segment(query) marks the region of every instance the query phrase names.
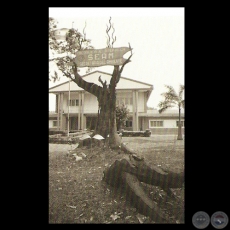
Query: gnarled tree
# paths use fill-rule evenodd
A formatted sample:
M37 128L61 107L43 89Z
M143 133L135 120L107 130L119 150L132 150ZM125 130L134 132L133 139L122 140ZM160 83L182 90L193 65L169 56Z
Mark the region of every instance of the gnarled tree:
M143 158L138 157L138 153L131 149L123 143L122 145L120 142L120 138L117 133L116 120L116 87L119 81L125 65L131 61L132 51L129 57L121 66L117 65L114 66L113 72L109 83L102 80L100 76L98 76L98 80L101 85L94 84L94 83L85 81L79 73L78 67L74 60L76 55L76 52L80 50L93 49L90 45L90 40L85 38L87 37L83 29L83 35L74 29L67 29L67 33L64 41L58 41L55 36L56 30L54 19L50 18L49 21L50 26L49 31L49 41L50 49L55 51L59 56L49 60L56 63L58 68L62 73L65 76L70 79L83 89L96 97L97 97L99 108L98 119L95 131L93 132L101 135L106 138L109 134L109 144L112 149L120 146L123 151L129 154L129 158L121 161L116 161L109 168L105 170L103 180L112 185L113 186L118 186L123 185L125 188L127 199L130 199L140 212L149 216L159 222L168 222L158 205L151 200L141 187L140 181L150 184L160 186L170 194L170 188L181 187L183 183L184 179L183 173L179 174L169 173L165 173L160 171L152 165L151 166L147 165ZM112 48L116 38L112 37L115 31L110 18L109 22L110 24L106 30L108 36L107 45L108 48ZM57 71L50 79L56 80L58 77ZM112 36L108 35L112 27L113 31ZM91 71L89 67L87 71Z
M86 91L97 97L99 107L98 118L96 128L94 132L101 135L105 138L109 137L109 144L111 148L118 148L120 145L120 139L117 133L116 120L116 87L120 79L122 71L127 63L129 63L132 56L132 51L130 57L120 66L115 64L114 67L113 72L109 83L103 81L99 75L98 80L101 85L94 84L94 83L85 81L79 73L77 64L74 60L77 51L89 49L94 48L90 44L90 40L86 38L85 28L84 27L83 35L73 28L68 30L66 34L66 39L62 42L58 42L55 36L54 24L54 20L50 18L49 39L50 49L56 50L58 54L64 54L64 56L56 57L50 60L55 62L58 68L62 73L65 76L70 79ZM106 32L108 36L107 45L108 48L113 48L113 45L117 38L113 36L115 30L111 22L111 17L109 21L109 26L107 26ZM108 35L111 29L113 29L112 35ZM54 79L58 76L56 72L53 77ZM129 46L131 51L131 47Z

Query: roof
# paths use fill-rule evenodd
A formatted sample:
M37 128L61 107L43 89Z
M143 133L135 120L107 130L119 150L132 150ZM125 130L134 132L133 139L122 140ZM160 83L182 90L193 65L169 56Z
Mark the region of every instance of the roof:
M158 118L172 118L177 117L177 118L179 117L179 113L175 114L177 113L160 114L150 113L141 113L140 112L139 117L143 117ZM184 119L184 115L182 112L181 117L182 118Z
M146 113L140 113L139 116L149 117L160 118L167 118L178 117L179 115L179 110L173 109L169 109L161 113L159 113L157 109L150 109L149 111L148 109ZM181 109L181 118L184 118L184 109Z
M143 82L131 79L124 77L121 76L120 80L117 85L116 90L129 90L133 89L146 90L151 92L153 89L153 85ZM111 74L105 72L99 71L96 71L92 72L81 77L88 82L91 82L96 84L101 85L98 80L98 77L101 76L102 81L106 81L105 80L109 83L109 82L111 78ZM69 90L69 81L66 81L66 82L59 84L50 88L49 89L49 93L55 93L64 92L68 92ZM84 89L80 87L74 82L71 79L70 84L70 91L83 91Z

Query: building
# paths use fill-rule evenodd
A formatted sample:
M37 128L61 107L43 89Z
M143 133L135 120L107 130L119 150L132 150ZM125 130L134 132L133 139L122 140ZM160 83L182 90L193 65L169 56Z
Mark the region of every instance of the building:
M128 121L127 120L125 130L133 130L133 131L149 129L154 133L158 133L160 134L166 132L170 134L178 132L177 131L178 111L173 113L166 112L159 114L157 110L149 109L148 110L147 103L153 89L153 85L123 77L121 77L116 87L117 97L117 104L124 103L128 108L130 113L130 117ZM49 111L49 130L58 130L67 131L68 125L68 114L69 116L69 130L71 131L89 129L94 129L98 112L98 102L95 96L85 91L72 81L67 81L49 89L49 93L52 93L56 95L56 111ZM100 75L102 80L110 81L111 74L100 71L96 71L91 73L90 73L83 76L84 80L98 84L98 78ZM182 112L182 123L184 123L184 117ZM67 105L69 100L69 106Z
M151 130L152 134L165 134L163 135L170 134L177 134L178 132L179 114L179 110L177 109L169 109L160 114L157 109L148 109L146 113L144 115L143 113L145 123L144 126ZM184 118L184 111L182 108L181 116L182 134L184 134L185 121Z

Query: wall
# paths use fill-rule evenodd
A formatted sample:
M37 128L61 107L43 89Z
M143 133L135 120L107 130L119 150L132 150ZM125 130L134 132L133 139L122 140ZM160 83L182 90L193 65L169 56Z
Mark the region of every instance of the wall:
M178 132L178 127L176 125L176 121L178 121L178 119L174 118L156 118L150 117L152 118L144 118L143 124L144 123L143 127L144 131L146 129L150 129L153 135L154 134L165 134L163 135L170 134L177 134ZM164 121L163 123L163 127L158 127L150 128L149 120L160 121ZM184 127L182 127L182 134L184 134ZM184 121L184 119L181 119L181 121Z
M177 128L176 123L177 119L170 119L162 118L164 119L160 118L150 118L149 121L151 120L158 121L163 121L163 127L164 128ZM162 127L155 127L153 128L158 128L158 129L162 128ZM149 129L150 128L150 124L148 124Z
M84 93L84 114L91 113L97 113L98 111L98 102L96 97L91 94L87 93ZM138 111L140 112L144 112L145 109L144 92L138 92ZM117 99L126 98L131 98L132 96L132 91L122 92L118 90L117 93ZM63 99L63 109L64 113L68 113L68 106L67 101L68 103L69 95L66 93L65 92ZM69 112L72 113L78 113L79 111L79 106L69 106ZM70 95L70 99L78 99L79 101L79 93L77 92L72 92ZM133 112L133 105L127 105L127 109L128 108L130 112Z
M49 128L53 128L53 120L49 120ZM55 126L55 128L56 128L56 127Z
M64 112L67 113L68 113L68 106L67 101L68 103L69 96L68 94L64 94L63 107ZM69 106L69 112L72 113L78 113L79 107L80 106ZM79 93L71 93L70 96L71 101L73 99L79 99Z
M159 128L161 129L153 128L148 128L150 129L152 134L165 135L174 135L172 134L177 135L178 133L178 128ZM182 128L182 135L184 135L184 128Z
M144 99L144 92L138 92L138 112L146 112L144 110L145 106Z
M98 103L97 99L94 95L87 93L85 93L84 96L84 112L85 114L90 113L98 113Z

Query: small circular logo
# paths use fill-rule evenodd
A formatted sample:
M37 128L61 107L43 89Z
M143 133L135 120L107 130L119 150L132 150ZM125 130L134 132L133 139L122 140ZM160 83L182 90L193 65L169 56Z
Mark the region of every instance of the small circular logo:
M192 220L193 225L197 228L199 229L203 229L207 227L208 226L210 222L210 218L208 214L206 212L200 211L198 212L197 212L193 215Z
M228 223L228 217L224 212L218 211L214 213L211 217L211 222L212 226L216 228L217 229L223 229Z

